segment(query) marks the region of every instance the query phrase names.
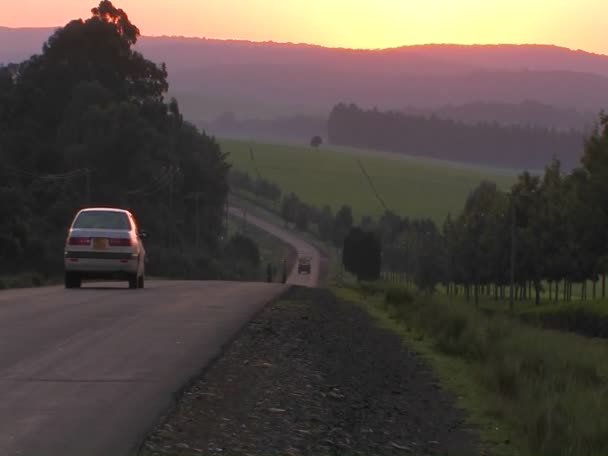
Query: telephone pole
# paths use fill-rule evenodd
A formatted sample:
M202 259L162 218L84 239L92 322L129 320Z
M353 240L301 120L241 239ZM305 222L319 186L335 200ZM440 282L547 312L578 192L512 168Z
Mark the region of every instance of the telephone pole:
M174 180L173 165L170 165L169 170L170 175L169 188L169 207L168 230L168 247L172 249L173 241L173 222L174 224L173 215L173 186Z
M198 193L195 193L195 218L196 216L195 225L196 232L195 235L195 246L197 250L198 250L200 243L199 244L200 238L200 213L199 204L200 192L196 192Z
M86 199L87 205L91 206L91 173L90 169L87 168L85 171L85 175L86 181L85 179L86 190L85 188Z
M515 206L513 196L511 196L511 239L510 272L510 302L509 300L510 312L512 313L514 309L514 291L515 269L515 225L516 227L515 218Z
M229 211L229 203L230 202L226 201L224 207L224 234L227 240L228 237L229 231L228 221Z

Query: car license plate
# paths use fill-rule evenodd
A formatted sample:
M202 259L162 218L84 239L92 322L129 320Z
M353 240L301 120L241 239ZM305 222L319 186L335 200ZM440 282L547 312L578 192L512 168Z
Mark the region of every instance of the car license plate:
M95 238L94 241L94 249L99 250L105 250L107 246L107 239L103 238Z

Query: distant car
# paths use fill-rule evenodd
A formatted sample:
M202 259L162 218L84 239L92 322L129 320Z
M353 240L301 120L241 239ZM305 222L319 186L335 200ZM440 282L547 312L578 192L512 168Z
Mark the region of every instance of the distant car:
M298 260L298 274L302 274L305 273L310 274L311 272L311 258L309 257L300 257Z
M131 289L144 288L146 254L143 241L147 236L146 232L139 231L135 218L127 209L98 207L83 209L77 213L70 227L65 244L64 261L66 288L80 288L83 279L127 280Z

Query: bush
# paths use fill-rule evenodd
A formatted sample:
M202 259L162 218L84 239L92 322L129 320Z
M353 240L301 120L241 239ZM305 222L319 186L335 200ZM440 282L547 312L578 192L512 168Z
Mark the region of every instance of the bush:
M199 280L212 280L220 278L220 267L218 261L205 254L188 252L180 252L175 249L171 249L153 246L147 248L147 253L148 261L146 267L146 274L151 276L182 279Z
M381 250L380 241L374 232L367 232L357 227L352 227L343 242L342 262L346 270L356 276L358 280L375 280L380 277L381 263Z
M412 292L406 288L402 287L392 286L386 289L384 298L386 303L395 305L406 304L411 304L414 300L414 296Z
M23 288L40 287L48 284L49 282L46 277L38 273L24 273L19 275L9 276L0 277L0 289Z
M604 303L588 303L590 302L578 303L565 303L558 307L551 305L536 308L524 311L520 314L522 321L544 327L550 329L555 329L577 333L585 336L592 337L608 338L608 315Z
M228 242L224 250L225 256L229 259L246 261L253 266L257 268L260 264L260 253L259 248L255 241L248 237L241 234L234 234Z
M535 328L500 315L484 316L471 307L449 305L436 299L411 295L408 290L396 288L388 290L385 297L395 318L402 320L431 340L439 352L465 360L475 379L496 401L495 405L512 427L527 438L528 449L531 454L572 455L608 454L608 416L605 412L608 402L608 385L606 376L608 365L608 346L602 341L592 341L573 334L567 334Z

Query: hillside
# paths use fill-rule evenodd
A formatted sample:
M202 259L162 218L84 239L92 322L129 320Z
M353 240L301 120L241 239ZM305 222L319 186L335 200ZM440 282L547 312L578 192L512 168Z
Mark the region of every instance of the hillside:
M361 149L334 147L325 147L314 149L310 147L231 140L221 141L222 150L228 153L228 160L236 169L247 172L253 177L259 172L262 177L278 184L285 193L294 192L304 201L319 207L328 204L335 210L343 204L352 205L354 216L359 218L365 215L378 216L385 211L376 197L358 164L358 159L373 181L375 187L388 208L403 216L431 218L441 224L448 213L459 214L468 195L482 180L493 180L502 188L506 188L515 181L514 172L495 168L458 164Z
M354 102L362 106L396 109L412 106L423 109L435 109L446 106L480 102L497 103L520 103L527 99L561 108L595 112L608 105L608 56L551 46L529 45L462 46L456 45L409 46L382 50L351 50L290 43L261 43L176 37L143 37L136 47L150 59L168 64L172 92L183 103L186 116L198 123L210 120L228 110L244 117L270 117L278 115L326 114L337 101ZM40 49L44 37L49 35L52 29L14 29L0 28L0 62L21 60Z

